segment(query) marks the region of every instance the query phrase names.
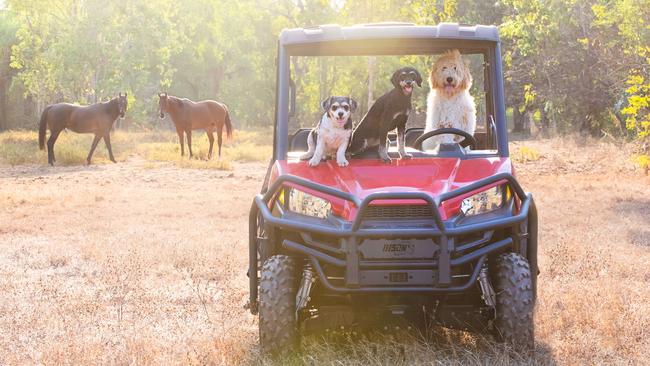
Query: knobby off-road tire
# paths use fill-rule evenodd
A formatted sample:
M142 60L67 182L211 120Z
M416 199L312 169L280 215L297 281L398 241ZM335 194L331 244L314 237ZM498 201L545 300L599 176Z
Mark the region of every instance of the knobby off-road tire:
M299 340L299 336L296 321L296 296L299 283L299 278L295 259L284 255L274 255L266 260L262 267L261 274L259 297L259 320L260 342L261 349L264 354L273 355L286 354L297 347Z
M533 320L534 300L531 272L528 261L522 256L516 253L505 253L496 258L496 270L494 274L494 280L496 296L496 305L495 336L497 341L509 343L517 352L528 352L534 350L534 324Z

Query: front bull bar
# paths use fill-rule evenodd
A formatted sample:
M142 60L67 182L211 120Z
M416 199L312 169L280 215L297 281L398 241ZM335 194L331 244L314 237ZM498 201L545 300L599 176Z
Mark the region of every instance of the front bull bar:
M448 293L465 291L475 282L481 266L489 254L514 245L519 248L519 252L528 259L532 273L533 294L536 294L537 256L537 209L531 193L525 193L514 177L508 173L500 173L438 196L434 198L424 192L386 192L372 193L362 200L351 194L292 175L280 175L264 194L259 194L254 198L249 215L249 263L250 309L253 314L257 314L258 288L258 214L262 215L265 224L284 230L314 233L332 236L345 241L345 260L333 257L307 246L286 240L282 244L286 249L301 253L309 259L316 270L323 285L330 290L341 293L403 292L443 292ZM427 264L438 268L438 286L404 286L360 287L359 282L359 273L360 263L357 246L359 239L384 237L385 238L430 238L437 237L440 244L438 260ZM284 187L285 183L290 183L351 202L359 209L349 228L341 228L330 224L291 220L274 216L269 208L269 203L279 190ZM439 209L441 203L498 182L504 182L509 186L521 202L520 210L517 214L464 225L457 225L442 220ZM397 200L421 200L432 206L432 212L435 226L428 228L362 228L364 211L374 200ZM459 258L451 259L450 254L455 251L454 237L482 231L499 229L516 226L516 231L519 235L492 243ZM329 282L323 271L320 261L346 268L346 287L336 287ZM477 262L468 281L460 286L451 286L451 267L464 264L476 260Z

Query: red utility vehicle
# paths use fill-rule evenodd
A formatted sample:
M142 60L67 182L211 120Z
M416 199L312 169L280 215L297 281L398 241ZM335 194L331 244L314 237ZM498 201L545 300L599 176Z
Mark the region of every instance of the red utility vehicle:
M533 310L536 296L537 258L537 214L532 195L524 192L514 177L514 168L509 158L499 37L495 26L379 24L349 27L327 26L282 31L279 42L274 153L261 193L255 197L250 213L249 253L250 309L253 314L259 313L260 343L264 351L273 352L297 346L302 331L311 327L332 329L407 321L416 327L435 322L443 326L492 333L497 340L509 342L521 349L534 348ZM399 159L395 147L390 148L391 164L382 163L374 152L351 159L349 167L340 167L331 159L314 168L298 158L306 149L307 127L289 135L289 119L295 107L295 85L291 76L290 58L304 56L402 55L434 55L453 48L474 55L483 74L478 129L474 136L456 129L444 129L423 133L421 128L410 128L405 135L411 159ZM459 144L443 144L433 151L422 150L422 141L439 134L455 134L465 137Z

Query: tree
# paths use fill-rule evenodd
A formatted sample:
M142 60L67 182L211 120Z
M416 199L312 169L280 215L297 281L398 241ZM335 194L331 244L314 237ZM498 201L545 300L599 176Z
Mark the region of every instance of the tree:
M0 107L3 102L2 94L33 106L28 128L46 104L60 101L92 103L125 91L130 95L128 117L141 127L156 127L157 93L163 91L194 99L216 99L227 103L237 125L271 125L273 114L277 36L282 29L332 23L345 25L386 21L400 21L432 25L444 22L498 24L501 30L507 105L513 107L516 122L515 129L525 130L523 123L539 115L543 129L562 133L576 131L593 134L616 133L626 129L634 136L645 136L647 118L649 11L648 0L499 0L495 2L464 0L354 0L340 1L318 0L244 0L233 4L209 0L182 2L171 0L63 0L54 2L42 0L6 0L6 9L0 11ZM319 101L330 94L352 95L359 101L361 111L365 111L375 98L391 87L386 75L402 65L411 65L426 73L432 65L432 57L402 57L292 58L291 69L298 92L297 111L292 123L310 126L320 112ZM425 109L428 85L412 101L417 110ZM1 108L0 130L7 127L6 108Z
M8 115L7 94L13 77L15 73L13 69L10 67L11 47L15 42L16 25L7 10L0 9L0 131L9 128Z

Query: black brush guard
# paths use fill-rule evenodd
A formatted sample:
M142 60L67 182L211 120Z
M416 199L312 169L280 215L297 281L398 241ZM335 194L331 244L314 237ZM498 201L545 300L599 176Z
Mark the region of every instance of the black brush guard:
M465 291L475 284L480 270L488 255L502 251L508 248L514 249L528 259L533 273L533 291L536 295L537 255L537 213L532 194L525 193L514 177L507 173L501 173L433 198L423 192L374 193L361 200L353 195L291 175L281 175L265 193L256 196L251 207L249 219L249 259L250 309L253 314L257 314L258 286L258 214L262 215L265 225L295 232L322 234L335 237L341 242L345 259L334 257L319 249L317 244L309 246L285 239L282 244L285 249L302 254L309 259L319 278L321 284L331 291L339 293L449 293ZM270 201L286 183L291 183L351 202L358 208L357 215L349 228L337 227L326 222L318 223L273 216L268 206ZM504 180L521 202L519 213L507 215L475 223L457 225L442 220L438 209L442 202ZM373 200L414 199L425 201L431 206L435 225L429 228L362 228L364 212ZM410 262L397 260L380 262L359 260L358 243L366 238L436 238L439 248L437 260ZM415 268L436 268L437 272L437 286L362 286L358 277L362 268L393 266L403 270ZM335 286L328 279L323 270L322 262L345 269L345 287ZM459 285L452 285L452 268L468 263L475 263L468 280ZM477 242L457 246L455 239L459 236L482 232L487 234ZM486 233L508 227L514 229L511 237L487 243L492 237ZM468 247L481 247L461 256L453 255Z

